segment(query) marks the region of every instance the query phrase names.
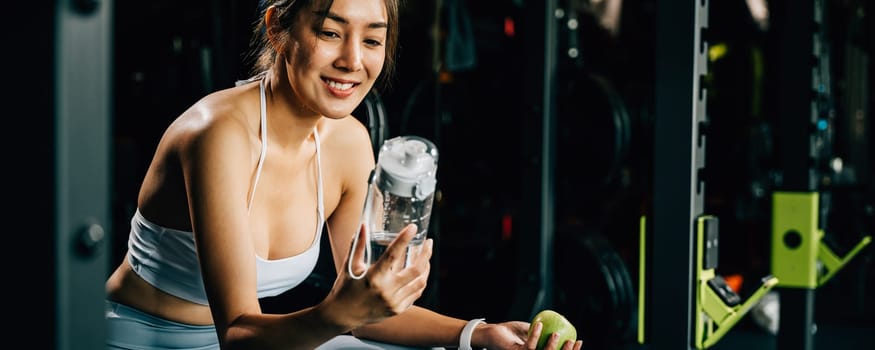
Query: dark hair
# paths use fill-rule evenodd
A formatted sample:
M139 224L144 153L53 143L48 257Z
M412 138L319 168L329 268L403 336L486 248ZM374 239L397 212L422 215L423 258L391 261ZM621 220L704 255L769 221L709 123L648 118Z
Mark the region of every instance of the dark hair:
M279 34L275 39L284 45L288 42L290 34L296 25L297 15L301 9L320 6L320 2L325 11L319 11L323 16L323 22L334 0L260 0L258 10L258 16L254 23L253 34L250 44L252 51L250 52L251 68L252 75L257 75L271 68L274 63L278 53L270 43L266 33L268 29L264 22L264 17L268 8L272 6L276 8L274 15L276 20L272 22L281 27L271 32ZM385 89L389 87L391 78L394 73L398 45L399 27L399 0L383 0L386 7L388 18L387 38L385 47L386 53L381 73L377 81L377 85Z

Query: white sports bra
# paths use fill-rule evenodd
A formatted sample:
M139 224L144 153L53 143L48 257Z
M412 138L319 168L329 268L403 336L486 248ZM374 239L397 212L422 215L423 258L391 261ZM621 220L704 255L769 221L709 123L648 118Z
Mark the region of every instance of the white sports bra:
M129 263L138 275L156 288L175 296L202 305L208 304L192 232L162 227L149 221L137 209L132 219L128 245L129 251ZM314 269L319 255L321 234L324 224L323 190L320 154L320 140L317 132L314 128L316 147L317 181L317 201L318 223L315 239L307 250L298 255L282 259L268 260L256 255L257 283L258 298L278 295L297 286L307 278ZM250 208L254 197L267 149L266 108L264 80L260 78L260 90L261 106L260 110L262 147L248 204Z

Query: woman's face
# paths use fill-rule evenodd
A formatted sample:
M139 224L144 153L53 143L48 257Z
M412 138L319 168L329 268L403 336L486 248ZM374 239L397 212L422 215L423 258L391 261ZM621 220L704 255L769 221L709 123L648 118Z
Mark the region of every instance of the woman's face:
M285 62L292 89L303 104L316 113L331 118L342 118L348 116L360 103L374 84L381 72L385 58L385 49L387 34L387 14L383 0L335 0L324 19L316 12L323 9L317 5L315 8L302 10L299 24L292 34L292 42Z

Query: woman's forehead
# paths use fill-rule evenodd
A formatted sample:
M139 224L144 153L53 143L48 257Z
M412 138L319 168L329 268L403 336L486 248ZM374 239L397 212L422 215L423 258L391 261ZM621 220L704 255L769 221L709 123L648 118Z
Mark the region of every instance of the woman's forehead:
M373 20L380 20L385 22L387 19L387 10L385 0L313 0L310 4L310 8L311 12L326 16L330 13L339 14L345 17L356 17L369 18Z

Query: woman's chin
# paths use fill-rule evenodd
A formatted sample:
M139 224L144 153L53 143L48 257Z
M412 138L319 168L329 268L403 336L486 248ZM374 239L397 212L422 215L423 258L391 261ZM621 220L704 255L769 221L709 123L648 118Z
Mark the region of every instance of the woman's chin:
M336 111L326 112L322 114L325 117L331 119L340 119L345 118L351 115L352 111L353 110L348 110L350 111Z

